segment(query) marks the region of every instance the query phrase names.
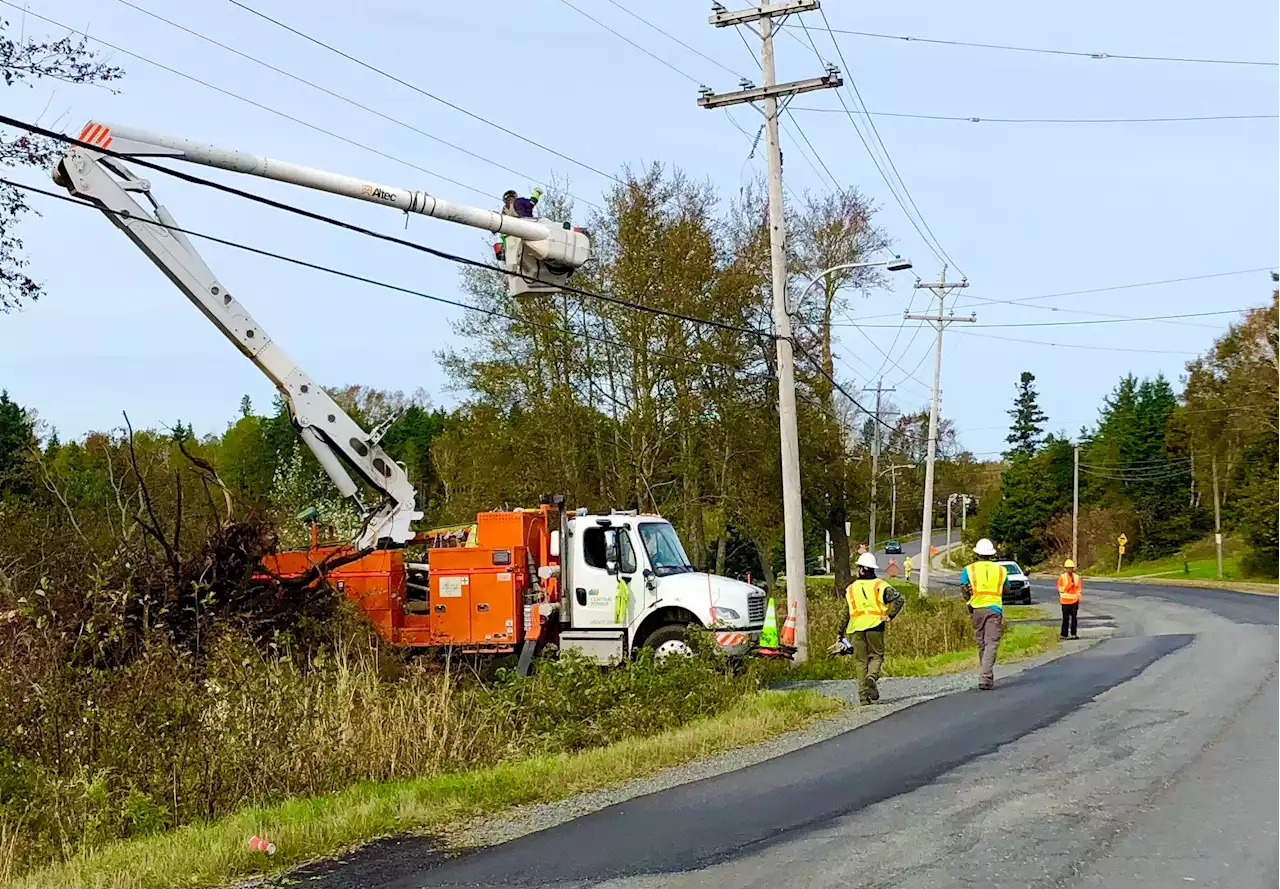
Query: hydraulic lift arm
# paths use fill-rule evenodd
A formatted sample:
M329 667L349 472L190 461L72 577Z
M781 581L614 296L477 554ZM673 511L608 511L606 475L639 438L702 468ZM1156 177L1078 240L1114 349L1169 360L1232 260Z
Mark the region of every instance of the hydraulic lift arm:
M358 488L348 468L383 496L380 504L371 508L361 505L367 521L354 546L403 546L415 537L410 524L423 516L415 507L416 493L404 470L379 445L379 435L370 436L282 350L218 280L177 225L173 216L152 197L150 183L134 174L122 157L167 157L291 183L508 235L518 248L507 270L546 279L530 282L516 275L507 275L512 293L553 290L590 257L587 235L567 226L453 204L418 191L412 191L142 130L91 121L80 132L80 140L103 150L73 144L52 171L55 182L94 204L143 251L210 321L273 382L283 395L300 436L343 495L358 500Z

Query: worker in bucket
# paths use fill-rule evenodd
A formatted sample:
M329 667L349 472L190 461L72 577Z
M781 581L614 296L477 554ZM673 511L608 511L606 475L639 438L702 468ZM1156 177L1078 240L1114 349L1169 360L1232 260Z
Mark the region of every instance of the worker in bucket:
M904 598L892 585L876 577L877 563L874 553L861 554L856 562L858 577L845 591L845 623L835 648L849 651L855 659L854 666L855 676L859 684L859 702L864 705L878 702L880 697L877 684L883 663L885 631L887 624L902 610Z
M976 641L979 650L980 670L978 689L983 690L994 689L994 668L998 646L1003 630L1003 592L1007 578L1007 570L995 561L996 550L991 540L982 537L976 544L973 550L978 559L965 567L961 573L960 582L969 607Z
M520 218L533 218L535 209L542 193L541 188L534 188L529 198L520 198L515 190L507 190L503 196L503 214Z

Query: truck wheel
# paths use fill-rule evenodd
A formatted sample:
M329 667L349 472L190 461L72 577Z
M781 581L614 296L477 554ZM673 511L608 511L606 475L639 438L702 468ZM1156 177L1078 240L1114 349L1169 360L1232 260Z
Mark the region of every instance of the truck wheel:
M691 656L693 652L686 638L686 630L687 624L668 624L658 628L646 638L644 645L654 650L656 657L660 659L676 654L686 656Z

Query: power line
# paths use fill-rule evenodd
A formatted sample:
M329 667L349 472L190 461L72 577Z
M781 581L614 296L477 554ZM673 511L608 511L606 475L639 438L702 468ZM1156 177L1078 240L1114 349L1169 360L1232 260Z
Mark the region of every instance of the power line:
M462 265L496 271L492 265L390 235L284 203L228 185L196 176L138 157L121 153L49 130L39 126L0 114L0 123L22 129L67 144L74 145L124 161L161 172L187 182L237 196L256 203L379 240L405 247ZM605 294L565 285L561 290L637 311L708 326L731 332L772 339L773 335L766 332L650 306ZM520 275L527 280L533 280L526 276Z
M842 29L830 29L833 33L870 38L892 40L915 43L955 46L993 50L1077 57L1095 60L1115 59L1119 60L1230 65L1272 67L1280 66L1278 62L1248 60L1143 55L1100 52L1092 52L984 43L954 40L915 37Z
M249 98L239 93L219 86L109 42L20 6L8 0L0 0L0 4L6 5L27 15L92 41L113 51L153 66L179 77L282 118L350 145L486 197L493 197L482 190L342 135Z
M619 184L625 184L621 179L596 167L536 141L516 131L488 119L405 80L279 20L257 10L238 0L226 0L231 4L309 42L362 67L486 125L546 152Z
M1234 309L1174 315L1093 319L1075 321L978 324L978 328L1009 328L1075 326L1140 322L1150 322L1174 319L1215 316L1230 314L1237 314L1250 311L1250 307ZM858 324L854 325L832 324L841 327L855 326L869 328L892 329L895 325L873 324Z
M433 302L585 340L627 349L638 354L653 355L679 362L696 363L705 368L715 368L729 371L740 376L769 380L775 379L772 375L745 371L738 367L655 351L650 348L553 325L544 324L494 309L431 294L350 272L190 229L164 223L157 220L145 219L146 224L245 252L341 278L424 299ZM136 221L138 217L99 206L87 200L6 179L0 178L1 184L121 218L125 220Z
M1059 292L1010 300L1003 300L969 296L965 298L982 302L1021 305L1031 302L1069 296L1084 295L1130 289L1141 288L1247 274L1253 274L1274 270L1274 265L1260 268L1246 269L1134 283L1071 291ZM1048 307L1056 311L1071 311L1055 307Z
M377 110L363 103L322 86L313 81L272 64L254 55L242 51L127 0L116 0L121 4L181 31L363 111L516 176L537 183L549 185L545 180L517 170L419 128L401 119ZM247 99L242 95L214 86L147 58L116 47L110 48L241 100L331 135L329 132ZM359 146L409 167L429 173L412 163L364 146ZM497 197L482 190L436 174L431 174L487 197ZM600 210L605 208L593 201L565 192L567 196ZM64 25L58 25L90 39L97 40L86 33L77 31ZM0 0L10 5L9 0Z
M973 123L1028 124L1127 124L1160 123L1277 119L1280 115L1272 114L1245 114L1165 117L1095 118L1007 118L970 115L941 115L901 112L861 111L856 113L869 117L883 117ZM790 108L790 112L821 113L843 113L843 109L807 107Z
M963 275L963 271L953 259L948 254L936 237L924 216L919 209L897 168L875 125L874 120L868 117L867 122L869 126L874 140L879 146L903 194L918 218L920 224L924 229L923 233L912 219L913 226L930 247L931 251L942 261L954 268ZM819 12L822 18L825 29L828 33L836 50L849 85L858 104L863 112L867 112L867 107L853 76L853 70L848 64L843 54L842 48L831 32L831 27L826 15L825 10L819 7ZM818 51L806 24L802 21L802 27L815 54L822 61L822 56ZM838 89L835 94L857 130L856 120L845 104L844 99ZM895 193L895 198L906 214L906 208ZM924 232L928 233L927 239Z
M641 16L615 0L608 0L609 3L625 13L695 54L725 71L735 76L742 77L739 73L728 67L712 57L692 46Z
M677 74L695 84L700 84L699 80L626 36L600 20L591 15L568 0L560 0L560 2L602 28Z
M967 330L956 331L965 336L972 336L1030 345L1114 352L1156 354L1191 356L1198 354L1194 352L1167 350L1135 349L1129 348L1057 343L986 334L974 333Z

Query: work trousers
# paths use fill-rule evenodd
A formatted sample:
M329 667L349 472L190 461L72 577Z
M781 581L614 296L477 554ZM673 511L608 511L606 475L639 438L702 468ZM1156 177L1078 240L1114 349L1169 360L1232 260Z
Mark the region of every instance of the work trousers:
M882 668L884 652L885 625L883 623L878 626L867 630L855 631L851 634L851 642L853 650L855 676L859 685L859 701L864 704L871 703L880 699L877 684Z
M974 629L975 638L979 651L980 670L979 686L991 687L994 682L994 667L996 660L998 645L1003 631L1002 612L986 607L974 609L971 616Z
M1069 604L1065 603L1061 604L1062 615L1061 632L1061 637L1065 638L1077 636L1077 618L1079 606L1078 602Z

